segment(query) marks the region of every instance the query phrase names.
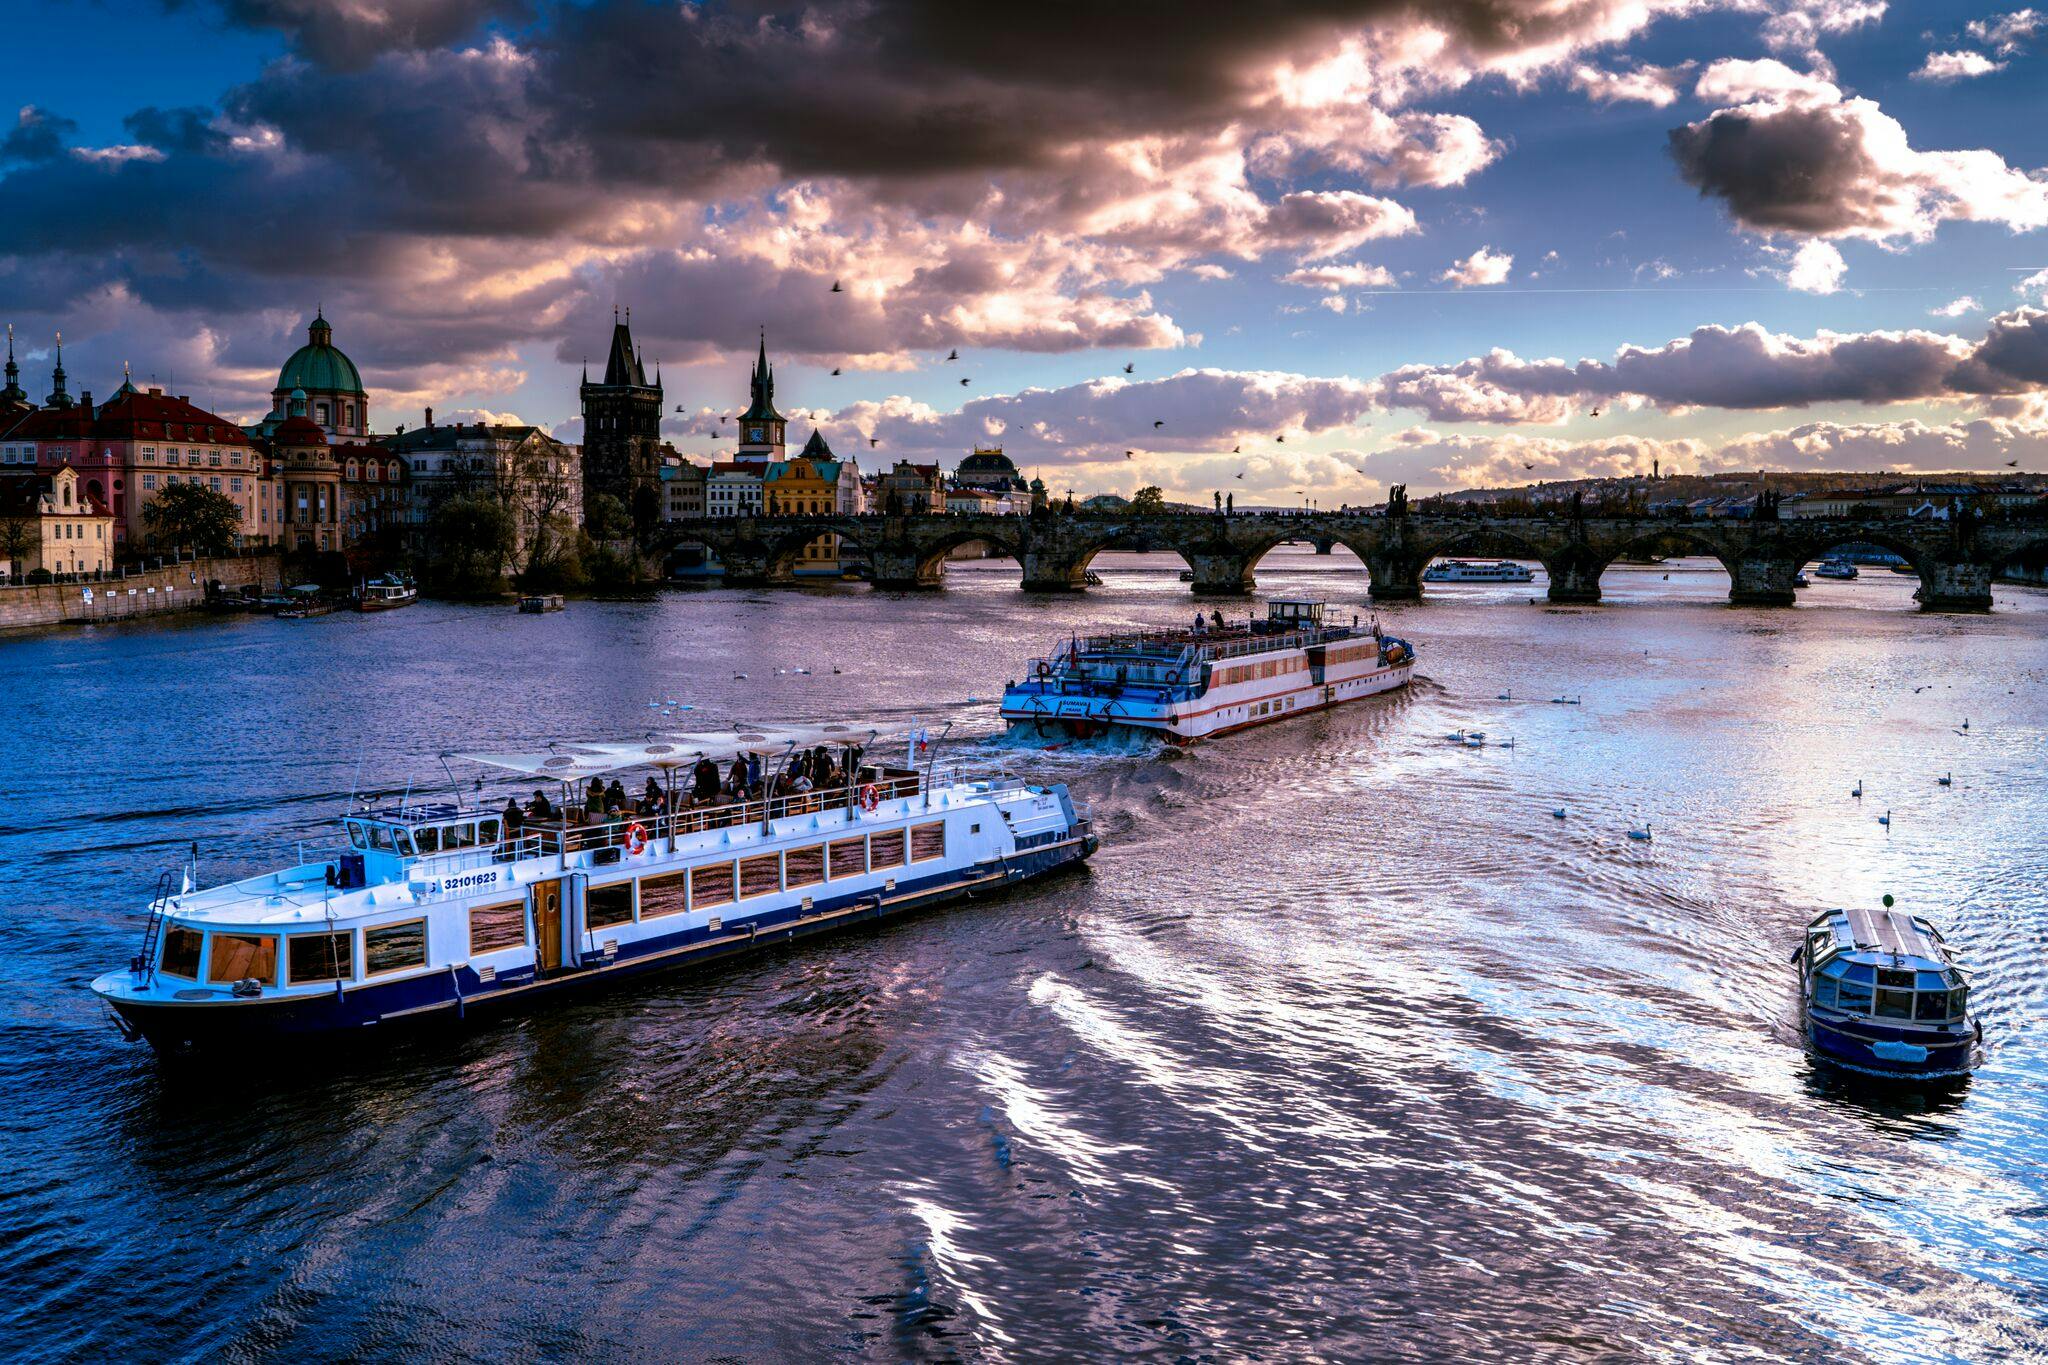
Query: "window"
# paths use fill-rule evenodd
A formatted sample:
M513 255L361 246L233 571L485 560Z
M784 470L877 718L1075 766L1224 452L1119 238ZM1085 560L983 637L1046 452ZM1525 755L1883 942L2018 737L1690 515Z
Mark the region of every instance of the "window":
M683 912L686 908L686 876L682 872L662 876L646 878L640 882L640 914L643 921Z
M334 933L295 934L288 937L288 981L293 985L353 978L353 934L345 931Z
M236 494L240 494L244 491L242 478L238 477L231 477L229 481L230 485L230 491Z
M425 919L419 919L364 930L364 963L366 975L372 976L425 966L427 962L427 931Z
M945 828L943 822L932 822L913 827L910 833L910 856L912 861L925 861L945 857Z
M729 861L692 868L690 875L691 902L694 907L701 908L729 903L735 899L734 867Z
M1948 992L1944 991L1923 991L1918 994L1915 1000L1914 1017L1917 1021L1928 1022L1941 1022L1950 1016Z
M741 859L739 866L740 895L744 898L771 894L781 888L780 854L767 854Z
M199 931L172 925L165 932L159 969L162 974L189 980L197 980L203 939Z
M829 876L835 879L861 875L867 871L866 841L863 836L848 839L836 840L829 845Z
M899 866L905 862L905 834L902 829L874 833L870 836L871 868L878 869Z
M231 983L254 977L266 984L275 984L277 975L277 937L273 935L254 935L219 933L212 936L212 954L208 969L208 981L220 983Z
M1879 1017L1909 1019L1913 1017L1913 994L1909 991L1881 989L1876 992L1876 1013Z
M469 951L472 956L514 947L524 946L526 942L526 916L524 902L515 901L472 907L469 912Z
M144 473L141 477L141 488L145 491L154 491L157 484L157 476L152 473Z
M627 881L603 886L592 886L587 889L585 922L588 928L597 929L631 922L633 915L633 882Z
M217 449L208 451L208 464L212 467L219 467L221 464L221 452Z
M820 845L788 850L785 856L785 871L786 885L791 888L815 884L824 881L825 846Z

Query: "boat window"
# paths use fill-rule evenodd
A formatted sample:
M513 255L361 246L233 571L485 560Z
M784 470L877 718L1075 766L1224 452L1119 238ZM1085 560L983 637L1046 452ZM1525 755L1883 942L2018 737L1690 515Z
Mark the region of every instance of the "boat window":
M683 912L687 907L686 887L687 879L686 874L679 872L661 876L644 878L639 885L640 913L642 921Z
M742 898L771 894L781 888L780 854L767 854L741 859L739 866L739 890Z
M366 974L371 976L425 966L427 961L427 932L425 919L418 919L364 930L364 964Z
M212 936L212 952L208 967L208 981L230 983L253 977L268 984L274 984L277 976L277 936L218 933Z
M396 851L403 856L414 856L415 851L410 830L399 829L394 831L393 837Z
M630 922L633 916L633 882L627 881L603 886L592 886L587 889L585 920L588 928L597 929Z
M870 863L872 868L877 869L899 866L905 862L905 834L902 829L877 832L870 836Z
M444 850L455 850L473 846L476 841L475 825L467 823L442 826L442 846Z
M1877 972L1877 983L1880 987L1905 990L1911 990L1914 985L1915 973L1909 970L1881 969Z
M469 911L469 951L472 956L526 944L526 911L523 901L509 902L471 907Z
M1966 1016L1968 1011L1967 1007L1968 987L1964 985L1958 985L1949 992L1949 1000L1950 1018L1961 1018Z
M835 879L861 875L867 871L867 856L866 841L864 836L833 841L829 846L829 876Z
M424 827L414 831L414 838L419 853L423 855L438 853L441 848L440 829L436 827Z
M1838 957L1827 962L1820 969L1820 974L1828 978L1837 979L1843 978L1847 973L1850 965L1847 960Z
M1845 1011L1861 1014L1868 1014L1871 1009L1871 988L1866 984L1850 981L1842 981L1838 988L1837 1007Z
M489 845L494 845L500 841L500 818L492 817L480 821L477 826L479 843Z
M1815 1005L1822 1008L1837 1008L1837 984L1834 980L1823 977L1815 982L1813 999Z
M173 925L165 931L159 971L164 974L190 980L198 980L203 936L198 931Z
M1946 991L1951 983L1949 978L1942 972L1922 970L1916 973L1916 985L1920 991Z
M1915 997L1914 1018L1919 1021L1931 1021L1938 1022L1949 1018L1949 997L1947 991L1922 991Z
M735 897L734 866L729 861L692 868L690 873L692 906L700 908L731 903Z
M931 822L913 827L910 832L910 857L913 862L943 858L945 854L945 827L943 822Z
M364 850L368 845L361 822L353 820L345 821L345 826L349 843L352 848L359 851Z
M1845 980L1867 984L1875 982L1875 968L1869 964L1850 962L1845 964L1844 976Z
M364 826L369 848L379 851L390 852L393 847L390 828L384 824L372 823Z
M1913 1017L1913 992L1881 988L1876 993L1876 1015L1880 1017L1908 1019Z
M288 937L288 982L293 985L353 978L353 934L344 930L336 933L295 934Z
M824 880L825 849L823 844L788 850L785 855L785 873L787 887L796 887L814 884Z

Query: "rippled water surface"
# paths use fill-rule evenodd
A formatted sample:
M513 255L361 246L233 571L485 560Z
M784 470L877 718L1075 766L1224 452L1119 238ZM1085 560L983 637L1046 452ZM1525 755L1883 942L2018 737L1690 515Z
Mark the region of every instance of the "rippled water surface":
M1180 752L1018 752L987 741L1002 680L1067 630L1189 615L1173 556L1105 556L1105 588L1071 600L1022 597L1010 564L955 564L945 593L904 598L851 589L686 592L538 617L431 603L387 616L137 624L0 641L8 811L0 847L0 1357L25 1360L291 1355L298 1358L1273 1358L2020 1359L2048 1353L2048 699L2048 593L2005 588L1992 618L1921 617L1897 575L1815 586L1787 612L1725 608L1726 577L1695 561L1609 572L1601 609L1531 607L1528 587L1456 587L1380 617L1422 648L1407 692ZM695 705L687 723L913 713L955 721L964 756L1070 782L1093 807L1106 847L1088 868L1016 894L578 1001L465 1033L401 1036L360 1057L171 1069L115 1036L85 986L133 952L152 878L196 839L208 881L276 863L329 833L350 789L442 782L437 750L644 734L666 698ZM1789 955L1812 913L1887 892L1942 922L1976 973L1989 1059L1960 1095L1887 1101L1817 1074L1800 1049ZM1367 611L1357 562L1283 549L1260 566L1261 587ZM1442 736L1473 727L1514 747L1454 748Z

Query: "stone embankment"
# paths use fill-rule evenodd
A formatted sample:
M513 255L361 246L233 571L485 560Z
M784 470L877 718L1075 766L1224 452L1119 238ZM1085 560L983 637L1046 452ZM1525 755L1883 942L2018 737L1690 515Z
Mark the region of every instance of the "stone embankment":
M0 587L0 632L63 624L89 623L197 609L203 601L208 582L217 582L230 592L246 586L268 591L280 585L280 562L275 554L189 560L165 567L95 580Z

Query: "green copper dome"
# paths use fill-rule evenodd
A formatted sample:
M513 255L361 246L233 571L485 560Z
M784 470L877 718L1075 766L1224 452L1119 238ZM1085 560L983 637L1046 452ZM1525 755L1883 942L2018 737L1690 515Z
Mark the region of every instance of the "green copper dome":
M312 392L364 393L363 387L356 367L347 355L332 345L332 329L322 316L317 315L309 326L309 343L293 353L281 368L275 390L301 389Z

